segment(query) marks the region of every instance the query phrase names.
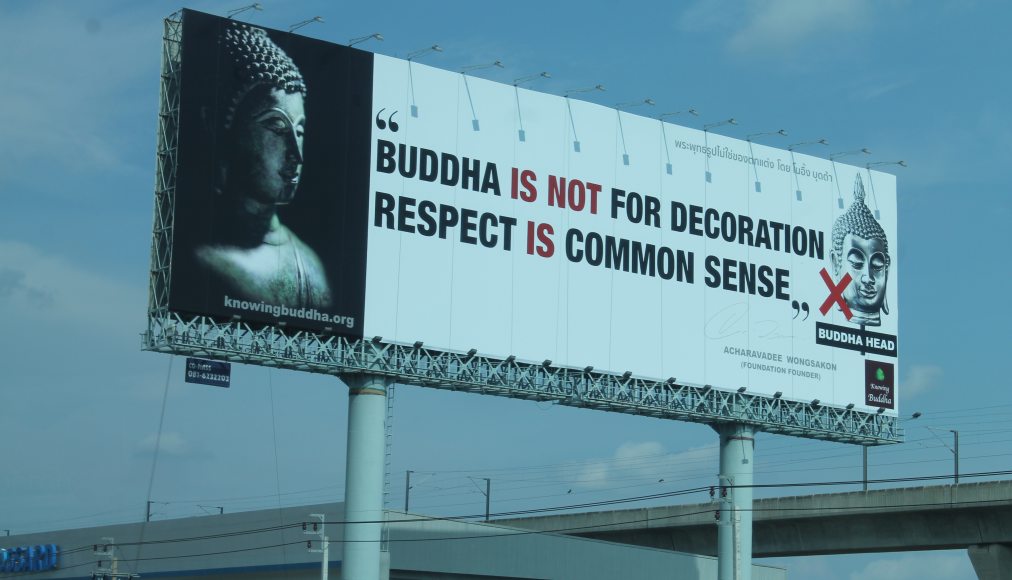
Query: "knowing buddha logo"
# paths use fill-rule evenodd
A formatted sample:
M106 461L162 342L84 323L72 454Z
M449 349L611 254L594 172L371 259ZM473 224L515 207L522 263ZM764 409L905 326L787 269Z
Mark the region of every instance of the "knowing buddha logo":
M865 378L866 398L865 403L870 406L888 409L895 409L895 397L894 364L869 359L865 359Z
M881 326L880 313L890 314L886 296L889 269L891 262L886 234L865 203L865 190L859 173L854 182L854 200L847 210L835 221L832 231L833 248L830 254L834 275L839 282L836 292L842 286L842 299L846 306L840 305L850 323L865 326Z

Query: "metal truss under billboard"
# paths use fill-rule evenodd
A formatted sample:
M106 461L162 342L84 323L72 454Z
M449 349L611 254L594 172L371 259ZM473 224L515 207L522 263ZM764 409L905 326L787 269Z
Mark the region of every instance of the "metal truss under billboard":
M150 349L333 374L376 372L406 383L700 422L746 422L771 432L868 444L898 441L895 180L891 176L661 122L581 101L549 95L186 10L182 19L167 19L163 66L149 323L144 343Z

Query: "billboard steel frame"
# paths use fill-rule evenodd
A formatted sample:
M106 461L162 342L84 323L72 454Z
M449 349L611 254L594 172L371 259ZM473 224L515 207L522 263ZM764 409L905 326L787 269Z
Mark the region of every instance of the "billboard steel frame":
M274 326L253 326L239 319L223 322L204 316L186 316L169 310L179 117L182 22L177 13L165 19L159 112L152 254L147 331L143 335L143 347L148 350L333 375L381 375L397 383L513 398L555 402L562 405L714 425L745 424L765 432L869 446L896 443L903 439L898 417L742 392L732 392L701 385L679 383L675 378L659 381L622 374L553 366L550 361L538 363L520 361L511 356L504 359L482 356L473 350L468 353L455 353L426 348L421 343L405 344L384 342L381 338L359 340Z

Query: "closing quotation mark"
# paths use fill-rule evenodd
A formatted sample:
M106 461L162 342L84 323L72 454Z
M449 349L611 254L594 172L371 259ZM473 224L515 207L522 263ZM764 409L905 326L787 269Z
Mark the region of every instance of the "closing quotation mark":
M792 300L792 306L794 311L794 315L792 318L796 319L800 314L803 311L805 314L803 321L807 319L810 313L809 306L807 302L802 302L800 303L796 300Z
M399 125L392 118L399 112L397 111L392 112L385 121L381 116L385 108L379 111L375 119L376 126L381 130L386 129L388 125L392 132L397 132L399 129Z

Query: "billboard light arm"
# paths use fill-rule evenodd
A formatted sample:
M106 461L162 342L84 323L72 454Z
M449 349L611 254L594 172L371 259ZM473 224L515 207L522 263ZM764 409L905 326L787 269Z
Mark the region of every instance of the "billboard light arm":
M788 150L793 152L796 148L809 145L829 145L829 141L824 138L820 138L820 139L812 141L806 141L788 145Z
M360 37L353 38L349 40L347 46L351 47L369 40L374 39L378 41L383 41L384 39L383 35L377 32L372 34Z
M206 316L184 317L176 312L150 318L148 331L143 335L143 345L146 350L180 354L198 354L207 358L278 367L337 376L379 375L401 384L537 401L551 401L561 405L707 424L741 423L769 433L865 445L883 445L902 441L902 427L896 417L821 403L817 405L768 395L728 391L709 386L641 378L617 373L555 366L551 361L523 362L514 357L498 358L443 351L407 344L379 342L255 325L240 321L220 322Z
M541 73L526 76L518 78L513 80L513 86L516 87L521 84L542 78L548 79L552 78L550 73L546 71L539 72Z
M877 196L875 190L874 182L871 170L872 167L886 165L895 165L906 168L907 164L903 159L898 161L884 162L874 162L865 164L868 171L869 186L871 193L873 202L875 207L874 213L875 219L880 219L881 215L877 201Z
M668 175L673 174L673 166L671 162L670 151L667 138L665 125L663 121L665 117L676 116L682 114L689 114L693 116L698 116L698 111L693 108L690 108L684 111L678 111L663 113L656 118L661 121L662 139L666 157L665 170Z
M313 23L324 23L324 19L320 16L314 16L314 17L301 21L290 26L288 31L293 32L298 29Z
M238 15L251 10L257 11L261 11L264 9L260 3L254 3L238 8L232 10L227 13L227 18L231 19Z
M865 155L870 155L871 151L867 148L861 148L861 149L830 154L829 159L832 160L838 159L847 156L862 154Z
M725 120L717 122L706 124L703 125L703 131L708 132L714 128L726 125L739 125L738 121L734 118L730 118Z
M408 53L405 60L412 61L420 57L429 53L436 52L443 52L443 48L437 44L430 45L431 46Z
M621 111L622 107L629 108L642 105L654 106L656 104L654 100L648 97L640 101L625 103L619 103L615 105L617 115L619 131L621 139L623 152L622 157L623 165L630 165L630 158L628 154L621 115Z
M490 63L471 65L460 68L460 74L465 74L472 71L490 68L506 68L502 61L498 59Z
M754 133L746 135L746 141L751 142L755 138L766 136L778 135L779 136L786 136L788 135L785 129L778 129L780 130L769 132L764 132Z
M735 118L730 118L725 120L703 125L704 139L704 145L706 152L704 159L705 167L704 173L706 182L709 183L712 181L712 176L709 164L710 155L709 151L708 138L709 131L714 128L726 125L737 125L738 123Z
M564 93L564 97L569 98L569 96L573 94L588 93L598 91L603 92L607 90L603 84L598 84L592 87L582 88L566 90Z
M676 116L682 114L689 114L693 116L697 116L699 115L698 111L693 108L690 108L684 111L678 111L663 113L657 117L659 120L663 120L665 117Z
M750 157L754 158L753 144L752 140L758 137L774 135L787 136L787 133L785 129L780 129L776 131L753 133L746 136L746 141L748 145ZM756 193L761 193L761 184L758 173L758 169L753 162L752 166L755 180L754 187Z
M653 106L657 103L651 98L646 98L641 101L628 102L624 103L618 103L613 107L619 110L623 108L630 108L642 105L646 105Z

